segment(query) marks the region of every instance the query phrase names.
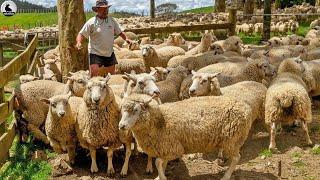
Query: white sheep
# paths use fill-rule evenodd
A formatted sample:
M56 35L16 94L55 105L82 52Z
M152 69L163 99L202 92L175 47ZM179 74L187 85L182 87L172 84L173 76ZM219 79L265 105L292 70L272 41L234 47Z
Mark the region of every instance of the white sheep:
M141 58L135 58L131 59L118 59L118 64L116 64L116 73L119 74L123 74L125 72L129 73L133 70L137 73L142 73L146 71L146 70L143 59Z
M252 124L255 119L254 114L255 109L248 104L243 101L239 101L234 97L217 96L192 98L187 100L159 105L151 102L150 96L135 94L124 99L121 107L122 117L118 128L130 130L134 133L136 140L143 151L145 151L149 156L157 157L156 162L156 166L158 170L158 179L162 180L166 180L165 172L166 166L168 161L181 157L183 154L211 152L215 150L221 150L227 157L231 159L231 164L222 179L225 180L230 178L233 171L240 158L240 149L247 137ZM261 98L256 98L256 104L262 104ZM254 96L264 96L263 93L251 94Z
M118 130L117 125L119 123L120 111L114 95L107 83L110 78L110 73L106 78L100 77L94 77L90 79L85 90L81 104L79 106L77 114L75 127L77 136L81 146L89 150L92 162L91 165L91 173L98 172L98 168L96 162L96 149L105 146L109 147L107 151L108 163L107 174L110 176L115 173L112 161L113 153L114 149L119 148L123 142L126 148L126 155L124 164L121 171L121 176L125 176L127 175L129 159L131 154L131 144L132 138L131 133L128 133Z
M293 123L296 120L301 120L303 129L306 133L307 142L309 145L313 143L312 142L309 137L307 123L312 121L311 102L307 91L306 86L301 77L304 71L304 67L300 58L296 58L292 59L287 59L282 62L279 67L278 75L272 82L267 92L265 106L265 120L266 124L270 125L271 130L270 135L270 143L269 148L272 150L276 150L275 136L276 132L276 128L277 124Z
M48 140L56 153L61 153L67 150L68 154L69 162L74 165L75 156L75 152L77 140L75 130L75 126L76 116L78 108L81 103L81 98L77 97L71 97L71 91L66 95L56 95L48 99L41 99L41 101L46 103L49 107L49 109L46 120L45 125L45 129Z
M168 61L173 57L180 55L184 55L186 53L185 52L182 48L174 46L169 46L163 47L159 49L155 49L155 48L149 45L145 45L147 46L142 47L142 52L144 63L146 67L146 71L149 72L150 72L150 67L158 67L156 66L163 67L167 67Z
M39 78L40 77L36 77L30 74L25 74L27 75L21 75L19 78L20 84L22 84L32 81L38 80Z
M202 36L200 44L199 44L194 48L193 48L187 52L186 51L186 55L193 55L206 52L209 50L210 46L213 42L213 35L211 33L207 33Z
M14 107L15 111L21 116L22 115L26 122L28 131L32 132L36 138L48 144L49 143L45 134L41 132L40 127L44 124L48 111L48 106L45 104L39 101L44 98L49 98L55 95L67 94L70 90L77 96L82 96L85 88L86 82L89 78L89 75L85 72L80 71L73 74L68 80L67 84L60 83L55 81L41 80L33 81L26 83L22 84L14 89L15 104Z

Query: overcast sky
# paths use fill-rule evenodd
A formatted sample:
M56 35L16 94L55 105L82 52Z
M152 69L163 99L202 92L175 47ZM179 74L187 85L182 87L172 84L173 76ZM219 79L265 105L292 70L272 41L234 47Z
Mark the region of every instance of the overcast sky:
M131 12L136 11L140 12L143 10L149 11L149 0L120 0L122 1L116 0L109 0L109 4L113 5L111 9L122 10L128 11ZM189 9L200 7L210 6L213 4L213 0L156 0L156 6L160 4L166 3L168 2L175 3L178 5L178 9L179 11ZM34 4L42 5L46 7L51 7L55 5L56 5L56 0L26 0ZM84 0L85 5L85 9L90 9L93 4L95 4L95 0Z

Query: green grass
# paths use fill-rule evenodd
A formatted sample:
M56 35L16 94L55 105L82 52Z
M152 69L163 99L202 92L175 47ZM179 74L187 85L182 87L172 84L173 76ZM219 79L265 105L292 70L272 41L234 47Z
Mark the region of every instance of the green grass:
M259 156L272 157L273 153L272 154L271 150L267 149L264 149L263 151L259 153Z
M298 152L295 152L291 154L291 157L296 158L301 158L302 156L302 154Z
M4 58L8 58L12 59L18 55L18 53L14 51L10 51L8 52L4 52L3 55Z
M214 8L212 7L214 6L207 6L209 7L204 7L192 9L180 12L183 13L197 13L195 14L204 13L212 13Z
M320 155L320 147L315 147L311 149L311 153L315 155Z
M9 158L9 162L5 166L1 168L0 173L0 179L10 178L11 179L25 179L29 180L48 179L51 173L52 169L48 162L44 161L34 161L30 159L32 152L36 150L37 149L43 149L43 147L31 143L30 140L26 143L22 144L18 143L17 138L14 141L13 145L10 150L10 153L11 157Z
M43 26L50 26L54 24L58 25L58 17L57 13L52 12L54 13L18 13L15 15L10 17L4 16L0 16L0 30L5 30L7 26L10 30L14 29L14 25L17 28L29 29L31 28ZM110 15L117 18L122 17L129 17L130 13L120 12L116 12L114 13L110 13ZM86 19L88 19L94 16L96 14L92 12L88 12L90 13L86 13Z
M294 162L293 163L292 165L298 168L301 168L306 166L306 165L302 160L298 160Z

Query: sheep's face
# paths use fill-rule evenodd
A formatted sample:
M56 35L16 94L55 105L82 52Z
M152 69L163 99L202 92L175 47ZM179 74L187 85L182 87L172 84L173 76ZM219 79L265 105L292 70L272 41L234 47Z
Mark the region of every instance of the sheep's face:
M122 130L130 130L135 127L141 125L146 125L148 126L147 120L150 119L150 114L148 111L149 107L149 103L157 96L154 96L150 97L146 97L149 99L145 100L140 100L138 101L134 100L130 100L128 96L128 98L123 100L121 106L121 119L119 123L119 129Z
M192 96L204 96L209 94L212 89L212 88L217 89L218 87L220 92L220 87L216 78L219 73L212 74L206 73L197 73L193 71L192 72L193 75L192 80L192 84L189 89L189 95Z
M129 44L129 50L133 51L134 50L140 50L140 46L138 42L136 41L131 41L133 42Z
M89 80L87 85L86 88L86 95L88 96L87 102L90 98L90 103L96 105L102 105L103 102L106 97L108 92L107 83L110 78L111 75L109 74L106 78L100 77L94 77Z
M89 71L84 71L82 70L74 73L70 72L68 73L72 76L67 78L69 79L67 80L71 81L70 88L71 89L75 96L82 97L83 94L86 88L87 82L88 82L90 78L90 74Z
M257 63L257 65L260 70L260 72L259 70L261 76L265 78L272 77L274 77L276 74L275 68L266 60L264 60L262 61Z
M219 54L223 54L224 52L223 48L219 45L217 44L211 44L209 50L209 51L213 51L215 55Z
M121 119L119 123L119 129L122 130L129 130L134 127L134 126L138 120L140 115L141 114L143 110L142 107L143 105L139 103L129 102L121 105Z
M52 72L53 73L46 73L43 75L43 79L46 80L57 81L56 75Z
M21 75L19 78L20 82L20 84L22 84L36 80L40 79L37 77L35 77L29 74L25 75Z
M153 55L153 51L154 51L153 47L149 45L148 45L144 47L142 47L141 51L142 49L142 53L143 57L149 57Z
M169 72L169 70L165 68L161 67L154 67L156 68L151 67L151 71L155 71L155 75L154 75L156 79L157 82L165 80Z
M160 93L159 89L155 83L156 81L155 75L155 71L152 71L150 74L144 73L138 75L130 74L126 74L128 81L129 79L126 90L124 94L124 97L128 96L133 93L146 94L153 96L151 95L159 95Z
M71 92L66 95L60 95L54 96L49 99L41 99L41 101L47 103L49 105L49 109L50 109L52 115L59 118L63 118L66 115L68 106L69 106L68 101L71 96Z
M203 42L207 44L211 44L213 41L213 37L211 33L206 33L206 35L205 33L201 39L201 42Z

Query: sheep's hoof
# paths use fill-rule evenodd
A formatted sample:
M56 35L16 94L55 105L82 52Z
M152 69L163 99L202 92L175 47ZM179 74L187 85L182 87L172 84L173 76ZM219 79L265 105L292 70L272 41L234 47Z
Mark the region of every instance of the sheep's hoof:
M123 178L127 177L127 172L125 172L121 171L120 176Z
M145 174L149 175L153 174L153 169L151 168L147 168L145 172Z
M276 147L270 148L269 146L269 149L272 153L277 154L281 153L280 152Z
M112 177L115 175L115 170L112 168L111 168L107 170L107 176Z
M224 159L220 158L217 158L216 161L218 165L222 167L225 166L225 162Z
M92 166L91 167L91 173L95 173L98 172L98 168L95 166L96 167Z

